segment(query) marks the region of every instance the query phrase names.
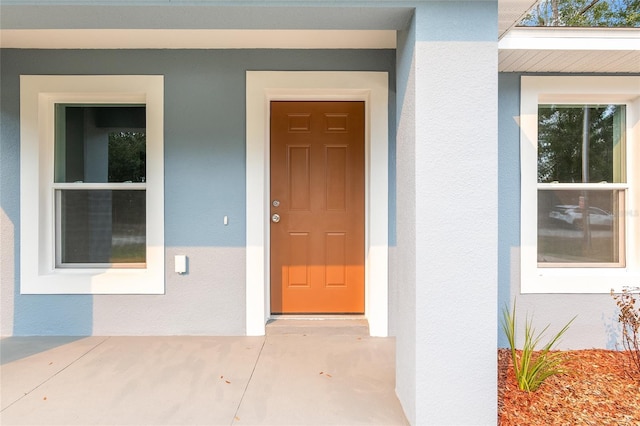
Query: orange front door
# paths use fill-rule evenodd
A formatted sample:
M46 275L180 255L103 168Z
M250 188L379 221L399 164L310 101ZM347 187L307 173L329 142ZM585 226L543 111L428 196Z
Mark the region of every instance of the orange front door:
M364 313L364 299L364 102L282 102L271 102L270 166L271 172L270 205L271 313Z

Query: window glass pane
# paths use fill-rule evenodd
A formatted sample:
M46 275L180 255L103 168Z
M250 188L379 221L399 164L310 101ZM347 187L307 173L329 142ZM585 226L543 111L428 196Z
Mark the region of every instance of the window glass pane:
M58 259L61 264L84 264L146 263L146 216L145 201L146 191L142 190L57 190L59 218L58 230L59 250Z
M146 121L145 106L57 104L55 114L56 125L55 134L55 183L82 182L99 183L116 182L146 182L146 139L145 135Z
M609 182L622 183L626 180L624 166L624 105L587 105L583 106L569 105L540 105L538 111L538 183L556 182L565 183L586 183Z
M118 131L109 134L108 157L108 176L109 182L145 182L146 178L146 151L145 153L146 141L144 132Z
M539 266L544 266L544 263L574 263L578 266L591 263L624 263L620 252L623 224L620 213L624 211L624 190L569 190L539 189L538 194L538 258Z

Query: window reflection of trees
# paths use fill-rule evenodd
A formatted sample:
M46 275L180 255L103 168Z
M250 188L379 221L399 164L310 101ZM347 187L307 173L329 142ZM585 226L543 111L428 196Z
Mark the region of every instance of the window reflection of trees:
M617 218L623 199L623 192L609 187L584 187L584 184L615 183L624 183L623 148L622 128L624 107L615 105L541 105L539 109L538 144L538 183L542 185L538 192L538 262L565 263L620 263L621 222ZM565 184L561 189L552 184ZM583 185L580 189L568 185Z
M146 174L146 136L144 132L127 131L111 132L109 138L108 171L109 182L144 182Z
M583 182L583 151L584 107L568 107L552 105L542 105L539 109L538 154L538 183L553 182L570 183ZM610 105L606 106L589 106L589 123L588 168L588 182L613 182L613 166L614 115L619 114L620 106Z

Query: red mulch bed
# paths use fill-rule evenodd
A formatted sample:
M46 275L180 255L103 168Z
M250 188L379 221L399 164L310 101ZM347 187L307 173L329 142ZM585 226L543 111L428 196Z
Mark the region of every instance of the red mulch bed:
M549 378L534 392L527 393L518 389L512 367L510 350L498 349L498 403L499 425L504 426L543 425L616 425L640 425L640 372L629 363L628 353L620 351L596 350L564 351L567 357L566 361L563 365L567 373Z

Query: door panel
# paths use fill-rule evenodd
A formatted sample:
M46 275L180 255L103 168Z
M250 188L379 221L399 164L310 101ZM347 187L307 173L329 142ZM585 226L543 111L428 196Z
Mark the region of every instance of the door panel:
M279 214L279 221L271 220L271 313L364 313L364 307L364 106L364 102L271 102L271 145L270 149L271 173L271 215Z

